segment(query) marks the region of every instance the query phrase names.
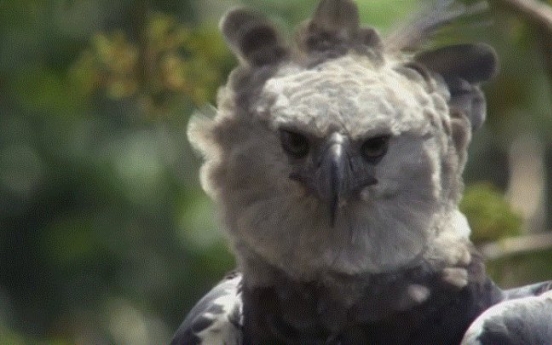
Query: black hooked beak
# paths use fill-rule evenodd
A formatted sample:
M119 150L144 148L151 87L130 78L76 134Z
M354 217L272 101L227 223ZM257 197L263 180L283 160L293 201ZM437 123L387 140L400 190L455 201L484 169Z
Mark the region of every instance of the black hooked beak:
M357 191L363 187L377 183L372 171L368 172L364 166L354 170L355 165L348 153L349 148L349 144L341 134L334 133L322 151L314 180L317 185L315 188L318 193L320 198L328 202L331 226L334 227L338 208L341 201L350 197L353 192Z

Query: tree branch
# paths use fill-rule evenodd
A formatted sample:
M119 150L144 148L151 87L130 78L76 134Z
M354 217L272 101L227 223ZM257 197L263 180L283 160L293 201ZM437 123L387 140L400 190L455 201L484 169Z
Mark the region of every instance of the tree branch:
M544 26L545 26L552 35L552 8L546 4L533 0L499 0L497 1L505 6L505 7L523 15L524 18L530 22Z
M542 233L504 239L483 245L479 249L485 257L490 260L493 260L515 255L528 253L543 250L552 249L552 232Z

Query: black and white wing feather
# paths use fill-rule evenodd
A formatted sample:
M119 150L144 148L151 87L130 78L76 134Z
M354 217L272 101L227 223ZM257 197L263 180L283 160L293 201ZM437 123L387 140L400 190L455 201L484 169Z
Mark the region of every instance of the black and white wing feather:
M506 300L495 305L484 312L472 323L465 335L461 345L537 345L552 344L552 282L546 282L504 291Z
M243 313L242 311L241 282L242 278L241 274L235 273L226 278L216 286L194 306L175 334L173 339L170 345L242 345L242 326L243 322L242 317Z

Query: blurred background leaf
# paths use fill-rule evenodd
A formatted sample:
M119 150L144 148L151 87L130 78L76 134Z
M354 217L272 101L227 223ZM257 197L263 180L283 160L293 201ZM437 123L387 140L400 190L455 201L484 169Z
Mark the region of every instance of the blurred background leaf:
M506 200L501 192L490 183L478 183L470 186L466 189L459 209L466 215L472 228L472 234L471 238L474 243L479 244L487 242L496 241L506 237L519 236L521 232L522 219L519 215L512 211L511 207Z
M224 11L239 3L235 1L197 0L97 0L0 0L0 344L107 344L166 344L190 307L235 264L218 223L215 209L198 185L199 160L193 153L185 137L186 121L195 110L215 101L217 89L236 62L218 34L217 21ZM542 34L525 17L493 0L489 12L478 18L491 26L468 24L444 31L437 42L483 41L495 46L501 59L501 74L484 88L489 97L489 118L486 127L475 135L466 176L468 188L462 205L474 230L474 239L483 244L546 233L550 226L550 190L552 124L550 84L547 55L543 53ZM547 248L499 256L488 265L491 273L502 285L515 285L552 276L552 253ZM426 2L399 0L358 0L363 20L386 32ZM310 14L318 0L245 0L241 3L265 12L287 32Z

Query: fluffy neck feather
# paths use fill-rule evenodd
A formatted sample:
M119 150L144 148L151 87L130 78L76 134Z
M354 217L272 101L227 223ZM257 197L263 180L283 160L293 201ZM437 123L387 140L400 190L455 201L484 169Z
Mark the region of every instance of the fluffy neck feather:
M364 289L366 284L370 280L360 279L354 279L360 276L366 276L382 274L395 274L408 268L426 265L427 269L435 272L443 271L446 279L460 287L467 284L465 272L454 268L467 266L471 260L471 250L472 246L468 239L470 228L463 214L456 210L439 220L439 228L429 240L423 251L407 264L381 272L360 271L353 274L345 271L339 271L336 267L320 265L317 270L309 271L304 267L279 266L266 260L262 253L258 253L246 243L238 240L234 242L240 268L244 273L244 281L247 286L270 286L276 283L282 274L291 280L302 282L320 281L330 289L339 292L346 286L352 290L359 290ZM311 247L297 250L312 251ZM348 297L356 295L351 293Z

